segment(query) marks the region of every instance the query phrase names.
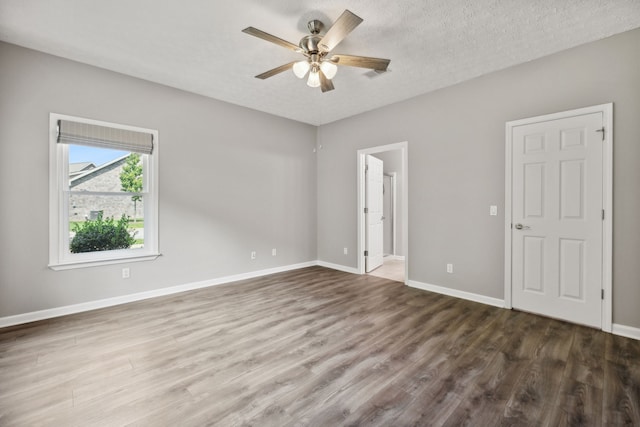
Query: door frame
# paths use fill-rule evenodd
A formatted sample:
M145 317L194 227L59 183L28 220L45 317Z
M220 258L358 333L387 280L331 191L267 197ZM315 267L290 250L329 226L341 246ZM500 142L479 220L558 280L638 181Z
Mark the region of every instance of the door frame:
M392 237L391 246L391 255L395 257L397 249L396 248L396 235L397 231L396 229L397 225L396 218L397 209L396 205L397 201L397 197L396 193L397 189L396 181L397 177L397 172L393 172L389 173L384 173L383 177L390 177L391 204L390 208L391 214L391 222L392 228L391 233Z
M404 283L408 284L408 262L409 264L408 233L408 141L363 149L357 150L357 252L357 270L359 274L365 274L365 260L364 256L365 240L365 216L364 212L365 200L365 159L367 155L397 150L401 150L401 161L402 169L401 174L402 184L402 198L401 202L402 214L402 231L404 238L402 246L402 250L405 257L405 270Z
M508 309L512 309L512 160L513 128L518 126L566 118L599 112L603 114L603 122L605 130L603 144L603 207L605 214L602 222L603 242L602 287L603 291L601 329L607 332L612 332L612 238L613 202L612 198L613 190L613 103L599 105L528 118L506 122L505 133L506 137L505 148L505 253L504 307Z

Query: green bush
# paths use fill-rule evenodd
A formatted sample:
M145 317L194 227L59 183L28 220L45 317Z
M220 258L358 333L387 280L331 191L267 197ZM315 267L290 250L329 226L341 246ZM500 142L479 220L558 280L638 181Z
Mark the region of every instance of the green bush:
M95 220L89 220L79 223L73 224L73 230L76 234L71 241L70 246L70 252L75 253L90 252L122 249L126 249L136 242L135 236L136 232L131 235L128 229L129 218L124 215L116 222L112 217L104 219L101 211Z

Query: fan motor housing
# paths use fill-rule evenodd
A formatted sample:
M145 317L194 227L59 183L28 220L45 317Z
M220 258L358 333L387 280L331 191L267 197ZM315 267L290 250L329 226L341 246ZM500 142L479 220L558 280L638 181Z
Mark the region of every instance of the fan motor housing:
M304 52L308 54L313 54L319 52L318 46L320 41L323 38L317 34L312 34L304 37L300 40L299 45Z
M324 25L321 21L317 20L312 20L308 22L308 28L311 34L304 37L300 40L299 45L304 52L308 54L316 54L319 52L318 45L322 38L319 34L324 27Z

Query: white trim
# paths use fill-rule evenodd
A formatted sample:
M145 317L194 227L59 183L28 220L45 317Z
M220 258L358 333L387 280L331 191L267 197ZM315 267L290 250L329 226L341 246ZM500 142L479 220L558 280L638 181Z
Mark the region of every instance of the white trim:
M57 271L74 269L99 266L134 262L151 261L156 259L163 254L155 253L157 254L148 254L141 256L128 256L125 258L109 258L102 260L95 260L83 262L78 262L78 261L66 263L51 264L47 266L52 270Z
M396 260L403 261L405 260L405 257L404 256L396 255L388 255L384 257L384 258L392 260Z
M365 159L367 155L396 150L401 150L401 157L402 197L401 203L402 209L402 233L404 237L402 248L402 253L405 254L405 284L408 284L408 260L409 256L408 243L408 189L409 185L408 178L408 142L406 141L386 145L363 149L357 151L357 253L357 274L365 274L365 268L364 250L365 246L365 220L364 216L365 196Z
M612 326L612 332L613 334L633 339L640 340L640 328L637 328L629 326L617 324L614 323Z
M391 190L391 208L390 206L391 213L392 235L391 250L391 254L386 256L396 256L397 250L397 189L397 172L393 172L384 175L389 177L391 185L390 192Z
M603 209L605 209L605 218L603 222L603 260L602 285L604 292L604 299L602 303L602 310L601 329L606 332L612 332L612 303L613 299L612 284L612 267L613 251L612 247L613 191L613 104L609 103L588 107L506 122L505 128L505 241L504 308L512 308L512 288L511 284L512 266L511 261L512 249L511 245L512 201L512 131L514 127L524 125L560 119L594 113L602 113L605 130L605 139L603 143Z
M457 290L445 287L409 280L407 284L411 287L427 291L476 302L500 308L505 308L504 300L485 296L464 291Z
M603 209L605 209L605 217L603 225L603 287L605 294L605 298L602 304L602 330L608 332L612 332L613 328L613 275L612 271L613 253L613 247L612 243L613 237L613 140L613 103L602 105L603 115L603 121L605 128L605 132L603 166Z
M308 262L244 273L208 280L169 287L133 294L120 296L71 305L37 311L4 317L0 317L0 328L53 318L77 313L124 304L137 301L189 291L269 275L318 265L317 260Z
M159 139L157 130L143 128L54 113L50 113L49 118L49 266L52 270L62 270L135 261L145 261L157 259L159 253L158 232L158 159ZM142 155L145 172L143 190L145 198L144 208L145 228L145 248L71 254L69 250L69 220L68 203L69 199L68 144L57 144L57 120L65 120L140 132L150 133L153 137L154 145L153 155ZM74 178L76 179L104 168L106 164ZM110 164L120 160L114 159Z
M358 270L358 269L355 268L337 264L335 264L323 261L318 261L317 260L316 265L336 270L354 274L360 274Z
M509 121L505 125L505 136L506 140L505 145L505 203L504 210L505 214L504 235L504 246L505 250L504 257L505 262L504 283L504 306L508 309L512 309L512 288L511 284L512 270L512 231L511 227L512 221L512 128Z

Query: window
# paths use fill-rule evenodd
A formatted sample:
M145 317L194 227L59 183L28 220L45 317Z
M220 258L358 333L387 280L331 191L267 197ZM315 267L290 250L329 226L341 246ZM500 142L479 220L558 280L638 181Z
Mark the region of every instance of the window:
M49 267L55 270L154 259L158 256L158 203L157 199L158 131L51 113L50 118L50 256Z

